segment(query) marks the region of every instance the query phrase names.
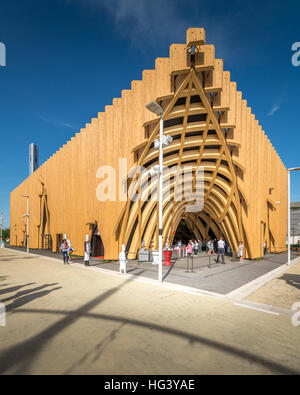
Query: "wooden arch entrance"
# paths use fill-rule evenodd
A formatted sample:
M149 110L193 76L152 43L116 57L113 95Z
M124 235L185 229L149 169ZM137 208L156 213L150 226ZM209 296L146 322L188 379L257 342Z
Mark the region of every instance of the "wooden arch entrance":
M187 165L192 169L190 182L194 187L197 168L201 166L204 170L204 203L200 212L190 212L186 209L194 203L186 200L176 201L176 188L178 184L178 177L173 176L166 190L164 178L163 203L163 241L173 242L174 233L183 217L200 239L207 239L210 229L216 237L223 236L229 243L233 251L238 251L239 239L248 245L246 231L243 225L242 210L247 210L247 204L244 193L238 183L238 175L242 177L245 170L235 159L231 152L235 149L239 149L239 145L230 134L230 129L224 131L222 122L229 126L223 118L222 107L218 107L219 111L215 111L210 101L214 93L209 93L204 90L203 85L205 78L205 72L191 67L186 75L181 74L173 77L173 94L156 100L164 108L164 134L173 138L172 143L164 149L164 165L169 168L176 166L182 168ZM134 258L143 240L146 246L153 244L154 248L158 248L158 199L152 199L153 191L157 194L157 180L153 181L150 177L150 169L159 162L158 151L154 146L154 142L159 136L159 120L155 119L144 126L149 129L149 137L143 146L137 147L137 170L134 176L129 181L129 196L140 196L133 201L129 198L118 223L121 230L119 237L121 244L125 244L130 252L129 259ZM149 174L141 174L140 167L147 170ZM148 186L141 191L141 184Z

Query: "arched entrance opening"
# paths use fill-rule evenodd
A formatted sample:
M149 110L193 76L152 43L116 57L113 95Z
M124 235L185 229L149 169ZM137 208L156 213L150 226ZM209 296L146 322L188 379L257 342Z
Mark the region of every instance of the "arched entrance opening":
M181 220L177 229L176 234L175 234L173 243L175 244L179 241L186 245L188 244L189 240L194 239L192 240L196 239L196 235L190 229L184 220Z
M187 244L191 240L199 240L201 241L218 239L221 235L221 233L217 227L212 227L208 226L206 222L202 219L197 215L193 216L188 216L184 219L181 219L176 232L173 240L173 244L176 244L180 239L183 244Z
M215 240L213 239L218 239L218 238L212 230L210 229L208 233L208 239Z
M104 247L100 234L98 230L98 226L96 225L94 228L91 239L91 255L92 257L101 258L103 259L104 257Z

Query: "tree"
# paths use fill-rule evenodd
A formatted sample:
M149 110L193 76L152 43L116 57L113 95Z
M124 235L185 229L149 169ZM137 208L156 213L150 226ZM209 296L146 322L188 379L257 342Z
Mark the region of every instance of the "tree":
M9 228L7 229L3 229L2 234L2 238L5 239L9 239L10 237L10 230Z

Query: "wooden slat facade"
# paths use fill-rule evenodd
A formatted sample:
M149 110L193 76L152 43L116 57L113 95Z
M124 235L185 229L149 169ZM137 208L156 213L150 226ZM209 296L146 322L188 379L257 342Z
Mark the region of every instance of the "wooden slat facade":
M194 28L187 30L187 44L173 44L170 48L170 58L156 58L154 70L144 70L141 81L133 81L130 90L123 90L121 96L88 124L11 193L11 244L20 246L25 243L26 223L23 217L26 210L26 200L21 195L30 195L30 248L42 248L42 229L51 235L53 252L58 248L58 235L66 234L78 254L83 254L85 235L90 234L97 225L104 247L105 259L117 259L122 244L126 244L130 259L134 258L143 240L148 247L151 242L156 249L158 244L157 201L119 201L119 158L126 158L128 170L134 166L144 166L148 170L158 162L158 152L152 145L159 132L159 120L144 107L148 102L157 100L164 110L165 134L173 137L172 143L164 149L165 166L183 166L186 162L195 170L199 165L204 167L205 204L202 212L190 213L185 210L192 202L176 202L175 193L177 182L174 177L170 195L166 194L164 202L164 241L172 242L177 227L182 219L199 239L208 238L209 229L228 240L232 249L237 253L239 239L245 243L246 258L256 258L263 255L263 245L266 241L271 252L285 251L287 228L287 170L234 82L230 81L230 73L223 70L223 61L215 58L215 46L205 44L205 29ZM99 202L95 194L100 181L96 176L100 166L112 166L116 173L117 202ZM195 185L194 172L190 182Z

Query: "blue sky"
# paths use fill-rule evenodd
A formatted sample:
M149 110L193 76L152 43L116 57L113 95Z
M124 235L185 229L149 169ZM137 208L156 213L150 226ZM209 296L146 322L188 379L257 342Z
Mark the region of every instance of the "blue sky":
M169 45L174 42L185 43L185 30L189 27L205 27L207 36L207 43L216 45L216 56L224 59L225 69L231 71L231 79L235 82L268 135L286 167L300 166L299 143L299 125L300 67L293 67L291 60L293 43L300 42L300 1L245 1L141 0L0 0L0 42L5 44L7 52L6 67L0 67L0 130L1 138L0 171L0 209L4 214L4 225L9 227L9 193L28 176L28 144L34 141L39 147L41 164L112 101L113 97L120 97L121 89L128 89L132 80L141 78L143 69L153 68L155 57L168 56ZM292 200L300 201L300 173L292 175Z

